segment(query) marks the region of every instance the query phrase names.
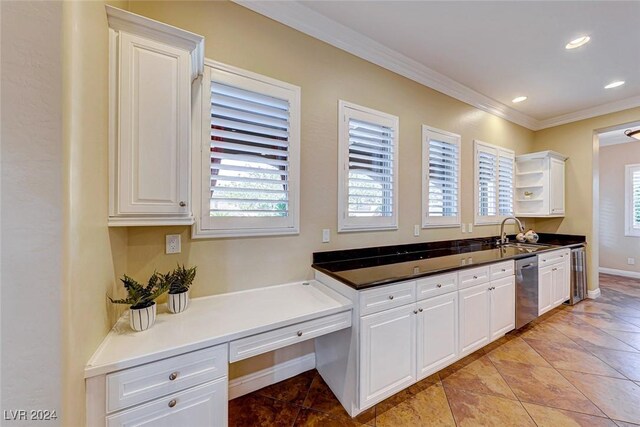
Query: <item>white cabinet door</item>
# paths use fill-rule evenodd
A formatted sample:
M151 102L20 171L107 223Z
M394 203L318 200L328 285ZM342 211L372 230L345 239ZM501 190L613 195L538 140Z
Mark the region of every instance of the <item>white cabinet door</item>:
M549 178L550 182L549 189L549 207L550 215L564 215L565 211L565 162L559 159L550 156L550 165Z
M547 266L539 269L538 276L538 316L550 310L553 306L553 270L554 266Z
M491 282L491 290L490 294L491 302L491 313L490 317L491 331L491 341L501 337L515 328L515 276L511 276L500 279Z
M106 422L107 427L136 427L141 426L158 427L209 426L223 427L227 425L227 409L228 405L227 392L227 376L219 379L164 398L160 398L146 404L136 406L132 408L107 417Z
M118 141L115 156L116 165L114 172L117 176L116 193L117 207L115 215L135 214L186 215L190 212L189 193L191 81L190 72L190 53L186 50L121 31L119 36L118 61L119 80L118 85Z
M360 410L365 409L414 383L416 379L416 318L417 309L415 303L361 317L360 324Z
M566 263L564 261L556 264L552 267L553 285L552 306L556 307L560 305L564 302L569 299L570 287L570 279L569 272L566 267Z
M489 282L459 291L459 302L460 322L459 326L460 334L460 355L464 356L487 344L490 338L490 319L489 315L490 311Z
M420 380L452 363L458 357L458 292L453 292L418 302L417 331L417 380Z

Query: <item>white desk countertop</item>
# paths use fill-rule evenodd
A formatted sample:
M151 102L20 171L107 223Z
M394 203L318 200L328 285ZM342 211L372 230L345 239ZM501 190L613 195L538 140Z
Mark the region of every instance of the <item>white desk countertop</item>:
M129 325L128 311L121 317L91 358L85 368L85 379L187 352L196 350L319 317L346 311L352 308L352 302L317 281L307 281L192 299L186 311L178 314L167 313L166 304L159 304L155 326L143 332L134 332Z

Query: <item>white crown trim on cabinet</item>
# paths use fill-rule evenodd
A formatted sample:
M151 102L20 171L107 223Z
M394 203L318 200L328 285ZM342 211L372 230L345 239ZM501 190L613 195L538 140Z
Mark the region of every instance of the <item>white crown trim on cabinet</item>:
M424 85L481 110L535 131L571 122L640 106L640 97L634 97L543 120L538 120L476 91L378 42L294 1L278 2L255 0L232 0L237 4L311 36L368 61Z

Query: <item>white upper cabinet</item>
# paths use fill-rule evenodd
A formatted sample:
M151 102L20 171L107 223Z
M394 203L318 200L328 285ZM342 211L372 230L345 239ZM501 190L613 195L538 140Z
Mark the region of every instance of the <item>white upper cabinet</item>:
M112 7L106 6L110 30L110 151L110 185L109 226L193 224L191 202L191 95L192 81L202 74L204 37Z
M565 213L565 166L566 156L552 151L544 151L516 157L515 204L516 216L523 217L563 217Z

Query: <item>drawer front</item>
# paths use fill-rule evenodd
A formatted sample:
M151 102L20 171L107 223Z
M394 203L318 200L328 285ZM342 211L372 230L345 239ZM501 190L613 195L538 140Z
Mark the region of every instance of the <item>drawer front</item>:
M558 263L563 262L570 257L570 249L563 249L561 250L554 251L538 255L539 267L540 268L550 265Z
M227 375L228 364L227 359L227 344L217 346L177 356L110 374L106 376L107 400L107 413L113 412L125 408L219 378Z
M106 427L122 427L197 426L226 427L228 414L228 382L226 376L205 384L177 393L171 394L167 396L106 417Z
M374 313L408 304L416 301L416 281L411 281L380 287L373 289L359 292L359 299L360 315L362 316Z
M351 310L300 323L244 338L230 342L229 353L230 362L234 362L313 338L339 330L350 327L352 314Z
M421 300L455 291L458 289L458 273L449 273L451 274L446 274L429 277L422 279L417 280L417 300Z
M514 275L515 271L514 260L493 264L490 266L491 280L495 280L503 278Z
M486 283L490 281L490 266L481 267L470 269L460 271L458 277L459 289L465 289L479 284Z

